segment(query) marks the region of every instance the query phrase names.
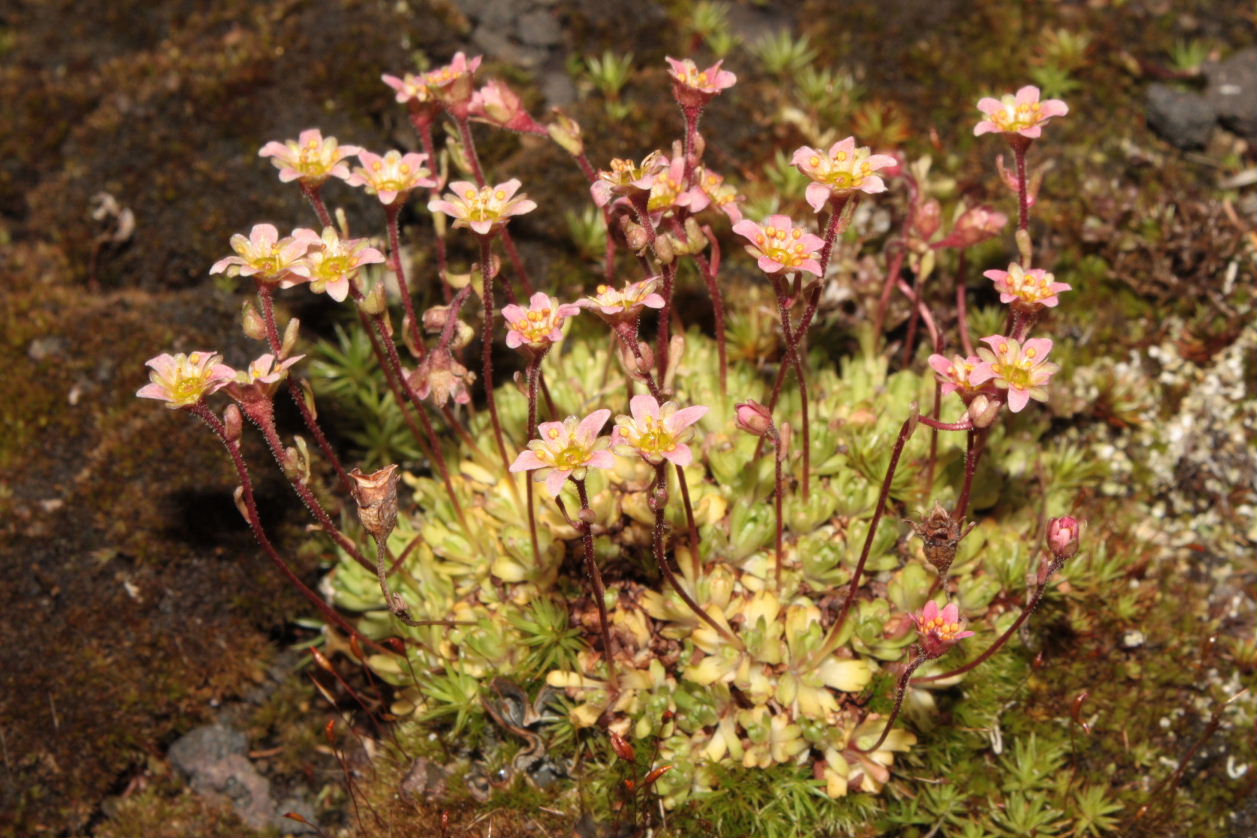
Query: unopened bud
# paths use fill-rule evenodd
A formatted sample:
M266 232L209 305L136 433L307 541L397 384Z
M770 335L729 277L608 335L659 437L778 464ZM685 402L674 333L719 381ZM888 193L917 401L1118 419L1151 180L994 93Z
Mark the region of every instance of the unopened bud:
M233 492L233 500L238 511L247 522L252 522L247 506L244 501L244 490L243 486L237 486Z
M578 514L578 518L582 523L589 524L593 524L596 519L596 515L592 509L588 508L582 508Z
M756 436L772 435L774 425L771 413L766 406L753 400L737 404L735 410L735 424L739 429Z
M1058 561L1063 561L1073 557L1078 551L1080 542L1081 528L1080 522L1072 516L1055 517L1049 522L1047 538L1049 550Z
M309 482L311 474L309 451L305 440L300 436L295 436L294 441L295 445L286 448L282 468L287 478L295 482L304 484Z
M233 403L228 405L223 413L224 436L227 442L234 442L240 439L242 432L242 415L240 410L237 405Z
M1015 239L1023 267L1028 271L1033 261L1033 247L1029 231L1024 229L1018 229L1015 235Z
M558 108L553 108L554 121L546 126L549 136L566 151L573 156L580 156L584 151L581 128L578 123Z
M300 322L298 318L294 317L287 322L281 344L281 349L280 356L281 360L290 356L299 336Z
M386 310L387 304L386 294L383 283L377 282L370 288L359 302L359 306L364 313L373 316L377 316L381 314Z
M933 237L941 225L941 207L938 201L932 198L925 201L918 206L914 222L915 230L922 239L927 241Z
M654 251L660 263L666 265L674 261L676 256L676 250L673 238L671 234L657 235L654 245Z
M668 361L664 380L661 385L663 390L672 393L675 376L685 355L686 341L683 334L675 334L670 337Z
M779 439L777 446L777 458L784 460L790 448L790 444L793 436L793 428L789 422L783 422L778 429Z
M303 400L312 420L317 419L317 408L313 389L311 384L308 379L303 379L299 382L302 392Z
M977 394L971 401L968 408L968 416L975 428L986 428L990 427L1000 412L1001 404L983 394Z
M246 299L242 308L242 328L247 337L260 341L266 339L267 335L265 323L261 315L253 304L252 300Z
M364 474L358 467L350 471L349 476L352 480L351 491L358 508L358 514L364 528L379 542L383 542L396 525L398 512L397 496L398 468L397 464L391 464L371 474Z
M707 247L708 242L705 234L701 226L695 218L692 216L686 219L684 228L687 241L687 253L692 254L699 253Z
M612 746L619 758L630 763L635 763L635 750L629 741L619 734L612 731L610 735Z
M623 231L626 242L630 250L639 251L646 247L649 242L648 234L642 226L636 223L626 221L623 225Z

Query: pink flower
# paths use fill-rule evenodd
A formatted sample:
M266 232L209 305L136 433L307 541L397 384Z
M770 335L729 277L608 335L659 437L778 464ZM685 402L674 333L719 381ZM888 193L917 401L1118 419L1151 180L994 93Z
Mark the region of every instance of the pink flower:
M875 173L879 170L898 165L896 159L890 155L871 154L868 147L856 147L854 137L849 137L832 145L827 153L805 146L797 149L792 156L792 163L812 180L804 193L807 201L817 213L831 198L859 191L871 194L885 191L886 187L882 178Z
M661 152L656 150L643 159L639 165L632 160L616 158L611 160L609 170L599 170L596 181L591 185L591 194L596 204L600 207L604 206L616 197L629 197L650 191L656 174L667 165L667 159Z
M675 98L683 108L701 108L722 91L736 84L736 74L721 69L722 61L718 61L707 69L700 71L692 59L679 60L668 57Z
M686 443L693 434L691 427L708 412L707 406L696 406L680 409L675 402L669 401L660 406L653 396L641 393L630 400L630 416L617 416L611 442L617 453L625 455L636 453L655 466L666 460L680 467L689 466L692 461L692 452Z
M398 103L410 103L414 106L420 106L432 104L435 98L426 81L426 74L413 74L407 73L403 77L399 77L386 74L381 76L382 80L395 91L395 98Z
M226 391L233 399L245 406L258 401L270 401L279 382L287 377L289 368L306 356L300 355L291 357L276 365L274 354L266 353L256 359L244 370L237 370L225 365L220 365L219 372L225 379Z
M522 183L517 179L512 179L492 187L487 186L479 188L473 183L462 181L453 182L450 186L451 191L442 199L432 199L427 206L432 212L441 212L455 219L454 226L470 228L479 235L487 235L493 230L506 224L510 217L532 211L537 205L523 194L515 196Z
M939 354L932 354L929 359L929 364L942 384L942 395L957 390L965 400L980 388L980 384L973 381L970 376L983 364L978 356L961 357L957 355L949 359Z
M989 270L984 272L984 276L994 281L996 289L1000 292L1000 302L1005 303L1012 303L1015 308L1033 312L1045 308L1055 307L1059 304L1058 293L1072 289L1070 284L1055 282L1053 274L1040 269L1023 270L1019 264L1014 263L1009 266L1009 271Z
M311 187L319 185L332 176L348 178L350 168L342 161L360 151L359 147L350 145L340 146L334 137L324 138L318 129L307 129L300 134L297 140L267 142L259 151L259 156L273 158L272 163L280 170L279 179L285 183L300 179L305 184Z
M474 74L480 65L482 57L478 56L468 60L462 51L455 54L450 64L428 72L424 76L424 83L441 104L457 116L467 117L474 90Z
M605 285L599 285L594 296L584 297L576 303L579 307L592 310L610 324L614 326L624 323L636 323L643 308L662 309L665 304L663 297L654 291L660 282L659 277L651 277L644 280L628 284L621 290L611 288Z
M999 234L1007 223L1007 215L983 206L978 206L966 210L956 222L950 234L932 245L934 249L950 248L963 249L987 240Z
M363 166L355 168L346 181L350 186L363 186L369 194L376 194L384 205L391 205L399 196L404 198L408 192L418 187L433 188L437 183L431 176L431 171L424 166L427 156L419 153L403 153L391 149L383 157L367 151L359 151L358 157Z
M650 213L665 213L676 207L686 207L692 212L698 212L706 208L710 200L700 187L696 186L685 188L685 160L679 156L669 161L661 157L661 166L652 179L647 207Z
M301 260L308 247L308 242L295 236L279 239L277 230L272 224L258 224L253 226L247 239L242 233L231 236L230 245L237 255L225 257L212 265L209 273L225 273L230 276L252 276L257 281L287 287L308 280L310 268Z
M1043 403L1047 400L1047 382L1059 370L1059 366L1046 360L1054 343L1048 338L1029 339L1023 344L1003 336L995 335L981 339L992 348L980 347L978 352L984 363L970 375L970 382L982 383L989 379L999 388L1008 390L1008 406L1014 412L1020 412L1032 398Z
M916 626L921 645L926 655L931 659L940 657L960 640L974 635L973 631L963 631L956 602L948 603L941 611L933 600L929 600L921 611L909 614Z
M369 246L367 239L341 239L335 228L325 227L321 236L313 230L303 228L295 231L294 236L307 242L309 246L305 259L309 268L310 288L316 293L325 293L338 302L344 301L349 292L349 284L363 265L383 263L385 258L379 250Z
M534 350L546 349L563 338L562 328L565 318L578 314L581 308L574 304L562 304L540 291L532 295L528 309L515 304L504 306L501 311L508 328L505 344L512 349L525 345Z
M821 269L816 257L824 242L818 236L808 233L801 227L796 228L791 219L783 215L772 215L762 225L744 219L733 226L733 231L749 240L752 244L745 249L757 259L760 270L770 274L785 271L801 270L820 276Z
M177 409L197 405L207 396L226 386L234 371L221 364L221 356L215 353L195 351L188 354L162 354L148 360L145 364L151 368L150 382L135 393L139 397L166 401L166 408Z
M742 220L742 213L738 203L738 194L736 189L731 185L725 183L722 176L704 167L700 167L696 173L697 186L707 198L709 203L724 212L731 222L736 223Z
M492 79L473 95L470 105L470 114L484 122L517 132L547 135L547 129L535 121L524 107L520 98L510 87L503 82Z
M573 416L561 422L545 422L538 426L539 438L528 442L528 449L520 453L510 467L510 472L535 471L534 481L543 482L552 497L557 496L568 477L583 481L589 468L607 469L614 467L614 455L608 450L610 438L597 435L612 413L607 409L600 409L579 420Z
M1055 99L1040 101L1040 89L1029 84L1019 89L1015 95L1007 94L998 99L983 97L978 104L978 109L988 117L977 124L974 130L975 135L998 132L1014 134L1031 139L1041 136L1041 126L1054 117L1063 116L1068 113L1068 107L1063 101Z

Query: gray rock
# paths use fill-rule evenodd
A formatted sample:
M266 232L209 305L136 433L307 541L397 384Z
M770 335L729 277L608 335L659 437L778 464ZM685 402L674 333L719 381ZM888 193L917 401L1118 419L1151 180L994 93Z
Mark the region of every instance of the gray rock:
M559 44L561 39L561 29L554 11L539 9L522 15L517 21L517 33L520 40L526 44L538 47L550 47Z
M1147 121L1152 130L1168 142L1180 149L1201 148L1206 144L1209 134L1217 119L1217 115L1207 98L1197 93L1181 90L1162 83L1154 83L1149 87L1147 95Z
M546 59L546 50L517 43L504 35L500 30L486 25L479 25L472 35L471 40L474 45L494 59L526 69L534 69Z
M1237 51L1223 62L1206 66L1205 71L1209 81L1206 97L1224 127L1243 137L1251 144L1257 145L1257 46Z
M188 777L192 788L206 798L230 804L245 823L252 828L259 830L274 826L277 806L271 795L269 780L262 776L245 755L248 745L246 736L240 731L220 725L208 725L193 730L175 742L168 751L171 762Z
M168 753L169 758L174 765L186 775L193 776L199 771L201 766L223 760L229 755L246 753L248 748L247 738L243 732L217 724L203 726L192 730L172 744Z

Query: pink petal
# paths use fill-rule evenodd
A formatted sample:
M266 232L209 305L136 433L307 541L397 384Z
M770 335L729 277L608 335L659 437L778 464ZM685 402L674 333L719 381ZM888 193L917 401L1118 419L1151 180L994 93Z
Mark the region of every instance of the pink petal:
M709 410L708 406L696 405L677 411L673 416L671 422L671 428L674 433L682 430L698 422Z
M1000 100L990 97L983 97L977 104L978 109L984 114L991 115L998 113L1003 110L1004 106ZM990 124L988 123L979 123L982 124Z
M155 399L165 401L171 401L173 400L165 387L154 382L146 385L136 392L136 397Z
M1027 85L1019 89L1015 95L1015 102L1017 105L1037 103L1040 98L1040 89L1032 85Z
M757 261L757 265L760 270L766 273L774 273L780 271L784 266L780 263L775 261L766 255L761 255Z
M814 211L819 212L824 206L828 200L830 195L830 189L822 183L812 182L806 187L805 194L806 202L811 206Z
M610 450L599 450L592 452L586 465L589 468L609 469L615 467L615 456Z
M1001 130L993 122L987 121L981 121L974 127L974 135L978 136L989 133L999 132Z
M692 452L689 446L685 444L677 444L673 450L664 454L664 458L679 467L684 468L689 466L692 462Z
M1015 413L1020 411L1026 407L1030 399L1029 393L1025 390L1009 388L1008 393L1008 404L1011 411Z
M942 610L940 615L945 622L956 622L958 619L958 605L954 602L949 602Z
M1033 350L1037 358L1041 360L1047 356L1053 347L1053 341L1048 338L1033 338L1026 341L1022 347L1023 358L1028 350Z
M596 437L611 415L611 410L603 408L593 412L581 420L574 434L575 438L586 444L591 443Z
M508 331L505 341L507 347L513 349L517 348L523 343L523 339L519 331L513 329Z
M660 407L654 396L647 394L639 394L630 399L630 410L633 420L640 425L644 425L647 418L658 419Z
M349 283L347 279L343 277L326 284L324 289L328 296L337 302L343 302L349 294Z
M552 497L556 497L561 491L565 482L570 475L572 471L565 470L553 469L544 480L545 486L547 491Z
M509 466L509 471L513 473L541 468L547 465L537 455L532 449L526 449L519 454L513 463Z
M764 234L759 224L748 219L739 222L733 225L732 230L735 233L753 241Z

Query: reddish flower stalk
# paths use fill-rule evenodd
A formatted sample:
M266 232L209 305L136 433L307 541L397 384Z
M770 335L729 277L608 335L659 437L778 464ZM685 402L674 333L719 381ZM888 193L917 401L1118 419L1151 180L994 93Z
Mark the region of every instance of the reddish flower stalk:
M821 645L811 658L812 663L820 662L837 648L837 641L850 611L860 584L863 571L869 557L879 523L885 513L895 473L904 448L916 428L919 417L914 403L909 416L902 425L891 454L879 494L873 517L870 521L865 540L842 607L836 620Z
M248 401L238 401L245 415L250 418L262 433L267 445L281 470L288 478L290 484L326 533L359 564L369 571L374 571L374 567L362 554L353 542L336 525L300 474L291 473L285 466L288 459L274 423L273 405L268 398ZM228 393L233 387L228 385Z
M509 469L510 464L500 420L497 410L494 386L492 357L494 325L494 273L492 254L492 235L479 235L483 287L482 300L484 312L484 319L482 335L482 354L483 372L486 401L489 410L496 443L505 469Z
M221 420L203 402L189 407L190 411L204 422L220 440L230 456L240 482L239 488L242 511L256 539L279 570L326 619L357 641L385 654L401 654L395 650L378 643L364 635L304 583L288 564L269 539L261 523L247 466L240 448L238 437L229 434Z
M775 475L774 492L774 505L776 522L775 545L775 581L780 588L783 563L783 522L782 509L783 483L782 466L786 453L781 436L774 424L770 408L753 401L736 405L735 423L739 429L771 442L774 446Z
M411 341L421 357L424 345L420 334L419 323L407 281L401 255L399 232L399 216L401 209L401 202L396 201L385 206L392 263L410 330Z
M342 489L348 493L352 484L348 475L334 449L320 427L301 387L295 378L290 376L288 380L289 395L301 414L304 423L322 452L337 473ZM282 345L275 318L271 287L258 281L257 286L258 296L262 304L262 314L267 336L267 341L272 353L277 357L282 357Z
M609 628L609 619L605 599L605 586L595 558L593 543L592 526L593 513L589 506L588 495L584 479L574 479L581 505L581 512L579 518L586 568L591 581L598 610L605 657L608 668L608 682L613 693L618 692L617 678Z
M655 485L649 496L649 505L655 514L655 521L652 540L654 554L662 575L690 610L726 640L737 647L742 648L741 642L724 627L711 617L690 595L683 587L668 563L664 549L665 516L668 499L666 470L667 462L662 460L656 467L656 476ZM681 469L678 465L677 471L682 480ZM695 542L694 550L698 550Z
M798 380L801 409L801 426L802 468L801 493L804 503L810 498L810 415L806 371L798 350L802 338L801 333L802 329L796 330L791 326L791 317L789 309L791 304L785 282L778 274L772 275L786 346L786 355L781 366L793 366Z

